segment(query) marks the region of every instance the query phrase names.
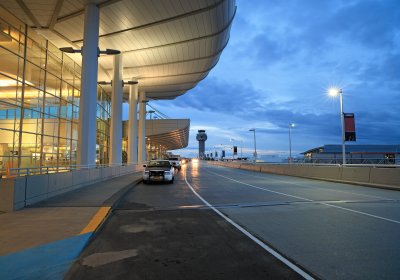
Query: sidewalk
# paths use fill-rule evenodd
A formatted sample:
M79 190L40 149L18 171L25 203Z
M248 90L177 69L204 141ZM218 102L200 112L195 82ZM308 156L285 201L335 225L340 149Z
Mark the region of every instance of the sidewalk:
M108 214L110 210L124 194L141 180L141 173L134 173L84 187L41 202L19 211L0 214L0 279L61 279L66 271L87 243L94 232Z

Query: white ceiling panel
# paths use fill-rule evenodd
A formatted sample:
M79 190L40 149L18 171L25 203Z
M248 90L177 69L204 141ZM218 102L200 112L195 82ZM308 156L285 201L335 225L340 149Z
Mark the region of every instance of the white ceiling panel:
M236 11L234 0L96 0L100 11L99 42L100 49L116 49L122 51L123 61L123 80L129 80L133 77L138 78L140 90L148 92L148 96L152 99L171 99L183 94L207 76L218 60L229 39L230 27ZM1 0L0 4L24 22L33 27L41 27L38 33L43 35L58 47L72 46L80 48L83 43L84 11L85 0L22 0L23 6L12 0ZM99 80L109 80L113 71L113 59L110 55L106 57L100 56L99 61ZM71 55L75 61L79 61L79 55ZM56 23L51 25L52 18ZM128 91L127 86L123 92ZM57 10L57 5L62 8Z
M61 17L72 14L84 9L84 1L82 0L64 0L63 3L62 8L59 14L59 17Z
M17 2L18 1L0 1L0 6L1 6L23 22L29 25L30 26L34 25L34 24L27 14L25 12Z

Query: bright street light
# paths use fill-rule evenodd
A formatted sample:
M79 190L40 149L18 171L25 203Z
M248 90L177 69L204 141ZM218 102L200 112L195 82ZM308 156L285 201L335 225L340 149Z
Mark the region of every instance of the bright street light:
M333 97L335 97L340 94L342 93L342 89L337 88L333 87L328 89L328 94Z
M295 127L295 123L289 123L288 128L289 126L289 158L288 162L291 163L292 161L292 153L291 138L291 129Z
M253 132L254 140L254 163L256 163L257 156L256 143L256 136L255 132L256 134L256 129L254 128L253 128L248 131L252 131Z
M331 88L328 90L328 94L333 97L335 97L338 95L339 95L340 103L340 112L341 120L342 138L342 164L344 165L346 164L345 145L345 138L344 123L343 104L343 96L342 98L343 93L342 89L338 88Z

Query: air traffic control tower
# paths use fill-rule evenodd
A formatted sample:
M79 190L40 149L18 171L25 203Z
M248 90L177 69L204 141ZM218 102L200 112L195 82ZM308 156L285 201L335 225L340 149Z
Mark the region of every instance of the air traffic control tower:
M199 157L200 159L204 159L205 157L205 142L207 139L207 133L206 135L205 130L198 130L198 133L196 137L197 141L199 141Z

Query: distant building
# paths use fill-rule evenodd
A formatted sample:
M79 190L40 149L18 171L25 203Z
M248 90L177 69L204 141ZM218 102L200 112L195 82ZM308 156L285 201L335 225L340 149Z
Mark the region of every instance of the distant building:
M400 164L400 145L345 145L346 153L346 162L350 164ZM311 149L302 153L304 156L305 162L322 163L342 163L342 145L324 145L324 146Z

